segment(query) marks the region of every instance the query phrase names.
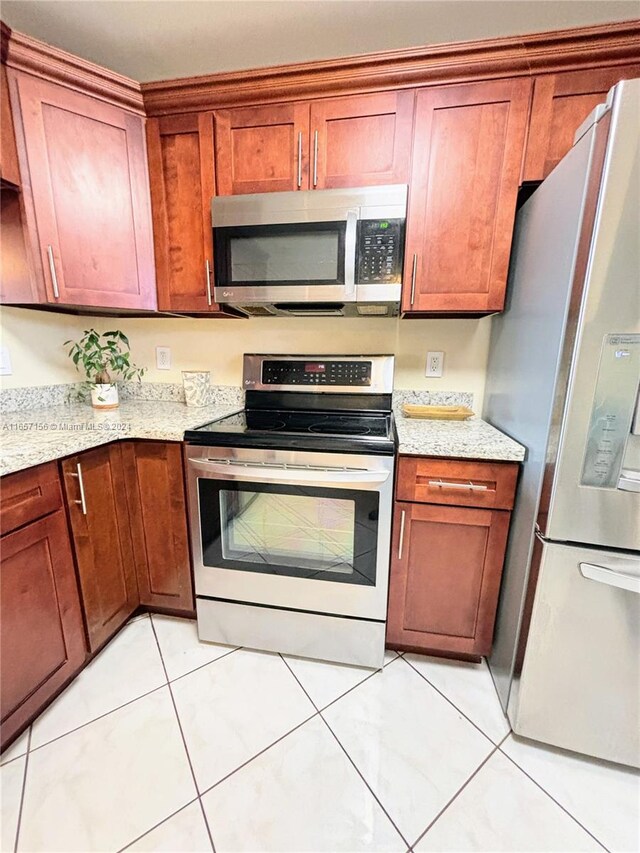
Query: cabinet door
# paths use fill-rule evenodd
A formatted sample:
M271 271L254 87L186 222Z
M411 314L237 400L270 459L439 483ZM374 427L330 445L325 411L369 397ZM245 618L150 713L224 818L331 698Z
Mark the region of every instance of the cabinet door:
M28 75L10 72L15 74L26 158L21 167L28 169L29 185L25 190L33 205L35 231L32 235L42 260L48 303L131 309L155 309L156 303L152 232L143 118L104 102Z
M314 101L311 106L311 133L310 138L312 167L311 186L319 188L333 188L405 183L409 180L414 92L400 91Z
M141 604L192 614L194 608L193 590L188 540L187 523L181 444L164 442L127 442L122 445L134 556Z
M429 89L418 91L405 257L405 270L402 307L405 312L445 313L486 312L502 310L504 300L529 101L530 81L517 79Z
M135 610L139 602L128 519L128 510L120 445L110 444L65 460L62 464L67 502L91 652L94 651L113 635Z
M59 510L2 538L0 568L0 696L3 748L77 671L86 658L85 635L65 515Z
M217 190L219 195L228 195L309 189L308 139L309 107L308 103L295 103L215 111L216 168Z
M387 643L422 650L480 656L490 651L510 515L503 511L397 502L395 511L387 631Z
M545 75L537 77L534 82L533 97L523 175L523 180L536 181L544 179L571 148L576 130L594 108L605 101L607 93L611 87L621 80L640 76L640 64L633 65Z
M213 113L207 113L151 118L147 123L147 138L153 218L159 310L208 312L220 310L212 298L213 245L211 223L211 200L215 192L213 125Z
M6 69L4 65L0 65L0 122L2 129L0 140L0 177L3 182L8 182L17 186L21 184L13 122L10 103Z

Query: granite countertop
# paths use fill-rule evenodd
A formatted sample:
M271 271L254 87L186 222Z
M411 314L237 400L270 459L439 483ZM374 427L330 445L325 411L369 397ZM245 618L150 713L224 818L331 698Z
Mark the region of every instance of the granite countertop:
M0 435L0 475L8 474L120 439L152 439L182 442L184 431L222 417L240 409L241 405L212 404L202 408L188 407L182 402L160 401L122 400L118 409L97 411L85 403L65 404L3 414Z
M399 442L399 453L406 455L435 456L497 461L523 461L526 452L524 447L477 416L465 421L435 420L408 418L404 416L400 408L395 408L394 413Z

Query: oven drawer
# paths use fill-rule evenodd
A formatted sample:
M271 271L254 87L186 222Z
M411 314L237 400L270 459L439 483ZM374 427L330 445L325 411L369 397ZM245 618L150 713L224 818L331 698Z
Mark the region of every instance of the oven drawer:
M508 463L452 460L427 457L401 456L399 462L396 495L397 500L409 502L492 508L509 510L513 507L519 465L515 463Z
M0 533L3 535L59 509L62 505L62 496L57 465L54 461L2 477L2 485L0 501Z

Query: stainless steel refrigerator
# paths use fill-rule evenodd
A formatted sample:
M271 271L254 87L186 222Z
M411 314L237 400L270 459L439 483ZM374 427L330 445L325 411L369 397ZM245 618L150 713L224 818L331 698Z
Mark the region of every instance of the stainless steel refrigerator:
M527 447L512 523L490 668L504 708L517 735L629 765L640 766L640 415L637 408L640 379L640 79L618 83L579 129L572 149L522 207L517 217L506 310L493 320L484 417Z

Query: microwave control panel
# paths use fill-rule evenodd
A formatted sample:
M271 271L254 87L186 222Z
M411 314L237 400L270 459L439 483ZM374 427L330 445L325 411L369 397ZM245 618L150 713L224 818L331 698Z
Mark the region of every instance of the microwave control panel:
M350 361L334 360L312 361L264 360L262 370L262 384L267 385L307 385L367 386L371 384L372 366L371 361Z
M405 219L376 219L358 221L357 244L357 259L356 280L357 284L401 284L403 263Z

